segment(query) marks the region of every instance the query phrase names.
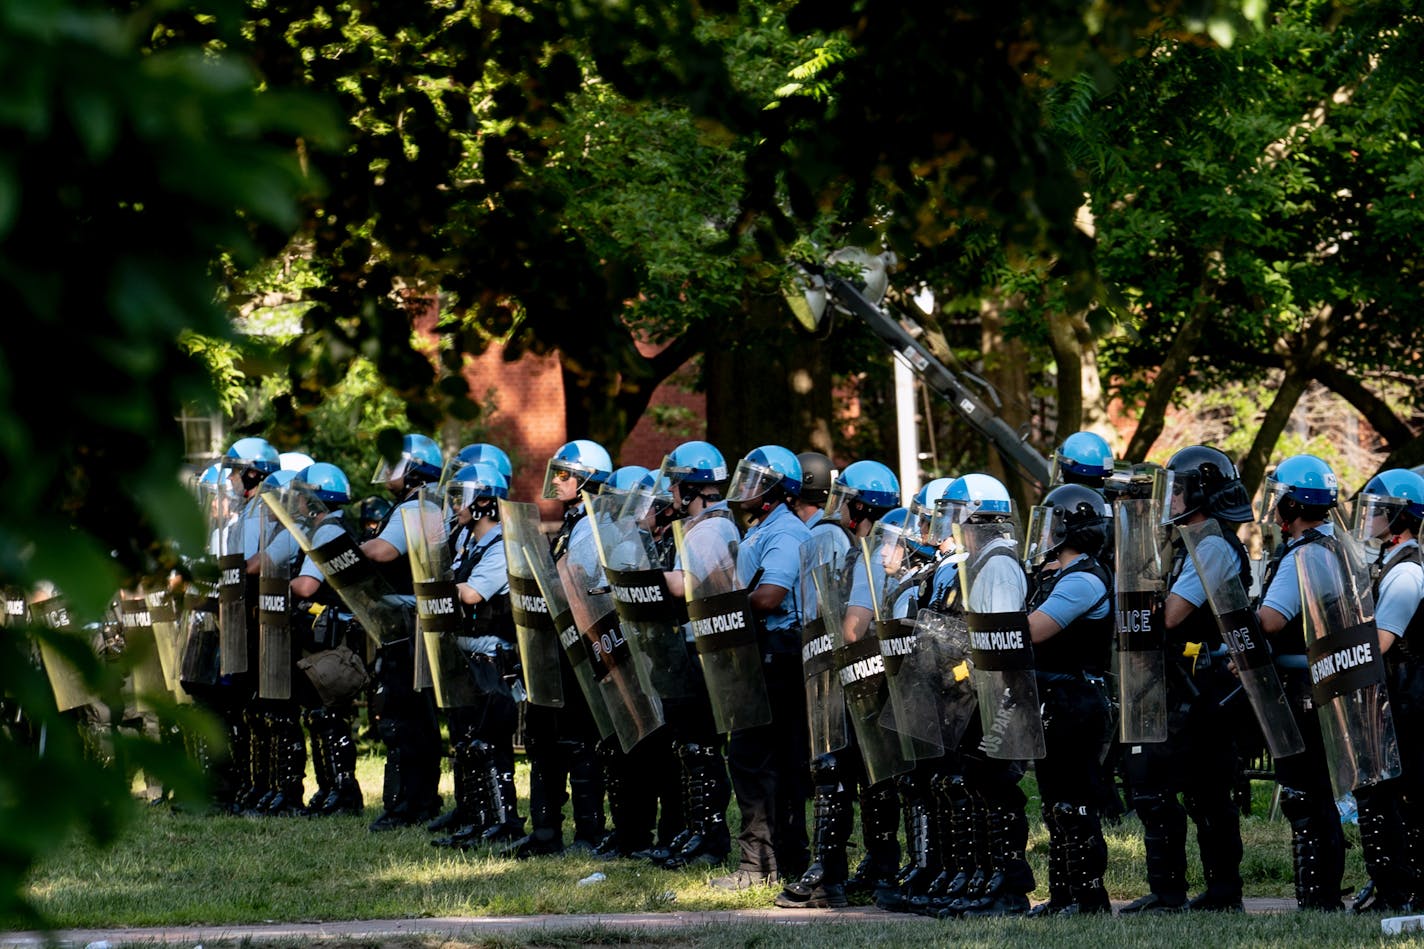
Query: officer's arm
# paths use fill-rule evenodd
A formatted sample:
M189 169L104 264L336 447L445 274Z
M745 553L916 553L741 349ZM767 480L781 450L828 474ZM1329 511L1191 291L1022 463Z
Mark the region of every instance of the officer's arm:
M1028 623L1031 640L1034 644L1042 643L1058 633L1062 628L1058 622L1040 610L1036 610L1028 615Z
M1196 608L1190 601L1174 593L1169 593L1166 599L1163 610L1163 617L1166 628L1171 629L1178 626L1187 619Z
M396 560L400 555L398 549L388 541L378 537L365 541L360 547L362 554L374 562L388 562Z
M1262 605L1257 611L1258 622L1263 632L1268 635L1272 635L1280 631L1288 621L1281 613L1271 607Z
M860 606L849 606L846 610L842 627L843 637L846 642L854 642L859 640L869 627L873 614L871 610Z
M484 601L484 597L472 586L468 583L462 582L457 584L457 590L461 602L467 605L477 605Z
M672 571L664 571L664 577L670 594L676 598L684 598L686 589L684 573L680 570L674 570Z
M753 613L766 614L776 610L781 604L789 591L787 587L764 583L757 586L750 596L750 602Z
M1380 650L1382 654L1388 651L1394 643L1397 638L1395 634L1389 631L1382 629L1377 630L1379 640Z
M290 586L293 597L298 600L308 600L315 596L322 582L316 577L305 575L300 575L292 579Z

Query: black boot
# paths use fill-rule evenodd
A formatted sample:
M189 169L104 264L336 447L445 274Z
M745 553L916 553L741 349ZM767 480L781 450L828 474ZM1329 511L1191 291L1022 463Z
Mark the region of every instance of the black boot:
M240 803L240 813L247 815L260 815L274 791L272 778L276 755L269 715L265 711L249 710L244 714L250 735L248 761L248 789Z
M813 861L805 872L796 880L787 884L775 899L775 905L786 908L826 908L843 907L847 904L844 883L849 871L846 848L853 822L851 795L840 778L840 770L834 753L818 757L812 764L812 776L815 783L815 795L813 801Z
M588 852L601 842L608 831L605 808L606 792L602 767L592 742L575 740L562 741L569 765L569 784L571 805L574 821L574 836L571 846L578 850Z
M1069 874L1067 860L1067 849L1062 829L1051 806L1045 804L1041 811L1042 820L1049 835L1048 874L1049 898L1045 902L1035 905L1026 915L1032 918L1057 915L1073 903L1069 885Z
M1338 814L1333 801L1318 795L1282 786L1280 800L1281 812L1290 824L1292 832L1292 850L1296 896L1299 909L1342 910L1339 885L1343 873L1344 845Z
M344 814L359 816L363 814L365 805L363 793L356 776L357 749L348 712L327 709L321 721L324 748L331 772L331 791L315 812L317 816Z
M1181 911L1186 906L1186 815L1174 792L1163 789L1135 789L1132 798L1133 808L1142 822L1144 831L1145 868L1149 893L1123 907L1119 913L1131 915L1142 913L1168 913Z
M317 816L321 805L333 791L333 773L327 737L324 731L325 710L318 708L304 711L302 717L305 724L310 745L310 757L317 786L311 797L307 801L302 811L306 816Z
M472 738L456 745L454 749L456 773L459 777L456 787L456 798L454 812L461 816L462 823L448 836L432 840L432 845L468 849L485 844L483 835L487 829L503 821L503 810L500 806L498 787L492 785L490 778L493 768L491 747L485 742Z
M1371 892L1362 899L1357 899L1351 908L1356 912L1379 912L1394 915L1403 915L1414 911L1413 901L1417 883L1414 869L1409 863L1407 834L1399 833L1404 824L1397 801L1394 781L1374 788L1360 788L1355 791L1358 808L1358 824L1365 866L1370 875Z
M227 778L219 783L227 789L223 802L230 813L240 813L252 792L251 773L252 735L249 723L243 710L229 711L225 717L228 748L226 758L220 762L220 768Z
M1233 912L1245 912L1242 900L1243 883L1240 872L1244 851L1240 830L1240 810L1232 799L1219 800L1211 808L1189 793L1186 797L1187 810L1195 825L1205 884L1204 892L1187 902L1188 910L1207 910Z
M1069 889L1073 901L1060 915L1081 915L1112 914L1111 901L1103 883L1107 859L1106 844L1102 836L1100 820L1090 806L1058 802L1053 806L1064 840Z
M974 804L961 774L938 773L931 780L933 808L932 817L939 837L943 869L925 894L911 899L911 911L919 915L935 917L964 896L976 862L973 830Z
M726 822L726 811L730 798L730 787L724 758L718 746L689 744L680 749L684 769L689 773L688 795L684 807L691 833L678 849L662 864L670 870L690 865L718 866L725 860L731 848L730 832Z
M529 834L513 842L505 854L519 860L564 852L562 807L567 799L564 793L565 772L559 767L557 754L548 755L551 750L540 747L534 751L530 761L529 788L531 829Z
M629 855L635 850L644 849L652 842L650 837L640 846L632 846L640 836L642 816L632 805L634 794L627 779L628 756L622 752L616 735L599 741L595 746L595 752L600 762L608 811L612 827L592 848L592 855L606 860ZM645 775L641 780L647 782Z
M688 841L696 832L692 825L692 774L685 752L686 744L677 741L674 747L674 755L678 765L678 774L680 786L680 798L681 826L670 838L665 846L656 846L634 856L661 866L681 851Z
M931 833L932 796L926 774L917 769L898 778L895 782L899 796L909 859L907 865L897 876L896 888L884 888L876 892L875 903L889 912L908 912L911 908L911 898L925 894L942 869L936 838Z
M899 818L899 805L893 782L883 781L873 786L861 788L858 798L860 810L862 837L865 855L847 881L846 891L849 898L865 897L893 884L899 867L900 849L898 832Z
M287 816L300 813L304 806L304 780L307 762L305 737L297 710L293 707L273 713L269 718L271 741L273 749L272 794L267 798L263 813L275 816Z
M959 915L965 918L979 918L1024 915L1031 909L1027 895L1034 887L1033 876L1026 859L1028 829L1021 796L1007 800L1000 797L982 800L983 819L986 824L991 871L981 896L964 908Z

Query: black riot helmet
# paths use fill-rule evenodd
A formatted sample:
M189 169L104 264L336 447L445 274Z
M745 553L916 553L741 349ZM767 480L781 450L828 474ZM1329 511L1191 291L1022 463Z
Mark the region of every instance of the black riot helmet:
M1054 554L1065 545L1081 553L1097 555L1107 543L1109 531L1110 509L1102 493L1085 485L1068 483L1061 485L1048 492L1040 505L1039 534L1036 540L1038 556L1046 558Z
M389 514L393 504L387 499L375 495L364 498L360 503L359 511L363 540L378 536L381 524Z
M1170 519L1177 522L1198 511L1232 524L1245 524L1255 519L1250 500L1234 463L1220 450L1204 445L1196 445L1181 449L1172 456L1167 465L1173 493L1180 490L1184 501L1183 510Z
M830 458L824 454L813 451L806 451L797 455L802 467L802 485L800 497L803 502L824 507L833 478L833 465Z

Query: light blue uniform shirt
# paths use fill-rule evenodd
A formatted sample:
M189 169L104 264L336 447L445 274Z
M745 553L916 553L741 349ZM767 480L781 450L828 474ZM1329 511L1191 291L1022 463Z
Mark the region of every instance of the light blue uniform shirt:
M1284 554L1270 585L1263 598L1261 606L1272 608L1288 622L1292 620L1300 613L1301 601L1298 572L1295 566L1295 555L1302 543L1298 541L1293 541L1288 551ZM1319 533L1333 537L1333 525L1327 522L1315 528Z
M799 628L801 620L797 594L800 568L800 549L810 536L809 529L785 504L776 506L770 513L744 535L738 551L738 575L742 584L748 586L759 569L763 572L757 583L784 587L788 592L779 606L765 617L766 629L772 632Z
M506 557L501 526L497 526L481 540L470 545L469 556L474 556L483 551L478 562L471 571L467 583L485 600L490 600L494 597L508 592L508 578ZM452 570L458 570L463 561L464 551L463 545L460 554L452 564Z
M1402 638L1424 595L1424 568L1411 561L1400 564L1389 571L1380 584L1375 617L1377 628ZM1407 550L1419 548L1416 540L1410 540L1392 547L1385 555L1386 565Z
M1079 571L1067 575L1058 580L1048 598L1035 609L1056 622L1060 628L1065 628L1076 619L1085 615L1088 619L1101 619L1109 614L1112 598L1104 596L1107 592L1105 585L1096 575L1087 571ZM1086 554L1081 554L1059 569L1066 569L1086 558Z
M1239 576L1239 563L1233 548L1225 538L1217 536L1207 536L1196 548L1195 556L1187 557L1182 571L1169 591L1197 607L1201 607L1207 600L1207 591L1198 572L1197 560L1205 566L1212 590L1219 590L1230 576Z

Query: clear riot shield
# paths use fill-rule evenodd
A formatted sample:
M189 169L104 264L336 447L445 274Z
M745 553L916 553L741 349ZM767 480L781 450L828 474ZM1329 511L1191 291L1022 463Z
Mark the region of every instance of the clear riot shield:
M585 639L591 660L591 671L625 754L664 722L662 704L648 677L648 669L635 661L631 645L623 632L608 579L603 573L595 532L591 529L587 532L575 531L565 552L556 565L577 628ZM584 494L588 517L593 517L592 497Z
M49 643L41 640L39 646L43 665L56 699L59 712L98 702L98 698L86 685L80 672L64 658L62 654ZM29 610L32 623L59 632L79 636L82 631L75 627L65 598L62 594L56 593L47 598L31 604Z
M1167 738L1166 662L1163 644L1163 630L1155 628L1156 609L1164 587L1165 570L1157 532L1161 507L1152 499L1118 499L1113 522L1115 533L1116 600L1115 627L1119 700L1119 740L1128 744L1164 742Z
M186 686L216 686L220 678L220 664L219 599L216 583L196 578L189 582L183 594L182 645L180 655L180 682Z
M1368 586L1361 586L1357 559L1346 549L1351 540L1337 536L1297 547L1295 554L1312 686L1312 698L1318 714L1332 783L1337 799L1354 790L1396 777L1401 773L1400 755L1385 683L1384 665Z
M421 489L422 504L401 509L406 535L416 601L417 619L422 639L418 652L423 653L438 706L442 708L463 708L473 706L485 692L476 681L470 661L458 644L462 629L462 610L451 568L448 521L437 504L440 486L428 485Z
M179 703L192 702L180 685L180 666L182 642L178 623L179 619L178 611L172 595L167 588L159 584L144 587L144 597L148 607L159 661L166 689Z
M1015 555L1019 548L1012 523L955 523L953 532L965 558L957 570L964 604L983 736L981 747L989 757L1006 760L1026 760L1044 757L1046 746L1025 605L1026 579Z
M300 551L293 538L269 506L264 505L259 512L261 553L260 558L258 617L259 639L258 696L265 699L286 700L292 698L292 670L296 656L294 651L290 586L294 568ZM264 488L264 493L275 489Z
M622 627L637 666L661 698L687 698L697 692L696 672L684 638L682 624L686 622L686 600L671 595L650 536L633 517L625 516L630 499L617 494L586 497L587 505L599 556ZM651 492L645 505L635 503L631 510L651 508Z
M538 514L534 504L510 504L501 500L502 517L506 507L524 509L517 514L525 520L525 527L511 534L509 521L504 521L507 560L513 562L515 550L510 546L515 535L522 541L518 551L536 583L540 598L552 620L558 643L571 669L601 737L606 739L619 733L605 701L604 694L595 678L591 639L586 639L578 625L558 567L554 563L548 542L538 528ZM532 519L533 533L528 531Z
M519 648L523 679L529 703L558 708L565 705L559 656L561 647L555 615L544 598L529 556L524 552L542 550L544 559L548 557L548 543L541 531L538 509L534 504L499 500L500 517L506 548L506 560L512 614Z
M1279 758L1299 753L1305 748L1265 638L1238 572L1235 551L1222 535L1218 522L1211 517L1199 523L1178 525L1177 530L1194 562L1223 641L1236 668L1242 690L1249 701L1272 757Z
M153 623L147 601L140 591L119 591L119 620L124 632L126 657L130 662L136 707L142 712L156 712L152 699L167 693L167 684L160 661Z
M843 624L847 591L843 579L822 566L814 574L822 615L828 634L835 643L834 657L837 679L843 691L846 716L857 738L869 785L875 785L911 770L914 763L905 753L899 735L880 726L880 717L891 700L878 638L868 628L865 635L853 642L846 642ZM852 568L864 574L866 568L860 562L861 554Z
M225 675L246 673L249 664L247 635L246 560L243 551L243 511L246 500L228 484L219 487L216 497L217 513L216 550L218 574L220 672Z
M285 491L264 493L259 497L271 508L299 546L321 570L326 581L338 595L374 644L394 642L414 634L409 613L387 582L360 551L356 542L340 519L328 518L329 509L311 490L288 485Z
M933 656L918 655L933 644L919 642L917 616L908 615L910 599L924 572L933 570L933 563L913 564L911 546L919 544L917 536L900 525L878 521L868 537L862 560L872 581L880 586L872 588L875 615L875 634L879 641L890 700L881 713L880 726L900 736L904 756L911 761L940 757L946 747L940 731L938 705L940 678Z
M844 599L837 585L842 567L840 553L833 542L833 532L844 538L844 532L826 528L812 532L812 539L801 549L800 594L799 601L802 605L802 652L811 752L813 758L847 747L848 737L844 696L835 667L835 638L827 627L823 614L828 610L839 615L843 613ZM818 587L835 591L835 601L823 604L818 593Z
M675 542L685 577L685 592L696 651L701 665L719 734L767 724L773 719L763 671L755 621L750 610L749 591L739 583L736 566L739 532L729 510L718 508L673 524Z

